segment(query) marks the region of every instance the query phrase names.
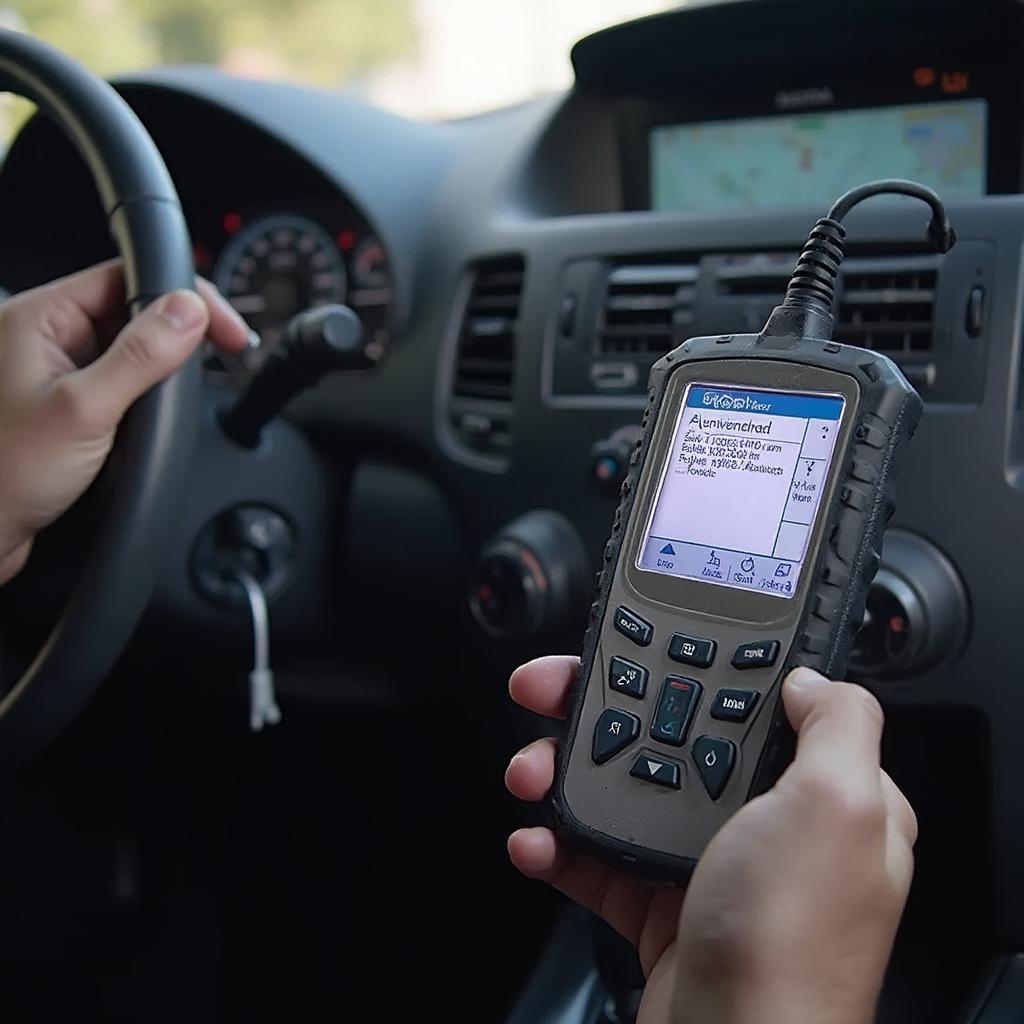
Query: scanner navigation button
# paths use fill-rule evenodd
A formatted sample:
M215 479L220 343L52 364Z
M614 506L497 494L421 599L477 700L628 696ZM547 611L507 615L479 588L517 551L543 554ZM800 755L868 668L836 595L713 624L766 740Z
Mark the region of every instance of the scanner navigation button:
M737 747L730 741L721 737L700 736L694 741L691 754L694 763L709 795L713 800L717 800L721 795L734 767Z
M643 750L635 761L630 771L632 777L674 789L680 789L681 770L679 764Z
M606 708L599 717L595 729L592 750L592 758L595 764L602 764L622 751L639 737L641 726L639 718L632 714L613 708Z

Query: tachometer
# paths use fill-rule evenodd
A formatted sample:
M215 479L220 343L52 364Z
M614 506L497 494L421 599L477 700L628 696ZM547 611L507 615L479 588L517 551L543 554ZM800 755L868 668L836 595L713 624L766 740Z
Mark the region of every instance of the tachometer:
M310 307L346 300L347 278L344 260L334 241L322 227L306 217L290 214L278 214L259 218L239 230L224 249L214 271L214 281L224 296L260 335L263 343L260 351L245 358L245 369L255 370L280 339L283 329L292 316Z
M369 294L388 289L390 285L390 274L386 253L379 239L373 236L368 236L357 245L352 256L352 275L354 286L364 291L368 294L364 301L369 301L373 296Z

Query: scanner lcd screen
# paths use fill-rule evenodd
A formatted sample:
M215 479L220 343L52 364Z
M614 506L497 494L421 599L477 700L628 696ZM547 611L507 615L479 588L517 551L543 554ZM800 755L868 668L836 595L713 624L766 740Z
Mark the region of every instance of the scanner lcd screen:
M755 389L692 383L686 389L672 441L638 555L637 567L644 570L790 598L795 595L820 507L846 403L840 395Z

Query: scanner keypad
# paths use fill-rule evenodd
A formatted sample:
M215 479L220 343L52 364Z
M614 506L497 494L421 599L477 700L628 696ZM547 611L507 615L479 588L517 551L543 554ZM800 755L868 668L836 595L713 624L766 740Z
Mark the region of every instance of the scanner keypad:
M617 762L614 768L640 781L671 789L688 788L686 766L660 754L656 746L674 748L690 762L711 801L721 798L738 762L741 741L764 693L775 681L776 672L748 675L749 669L771 670L779 658L781 643L774 638L741 643L729 662L712 670L718 640L672 632L645 652L623 650L621 637L604 642L612 648L605 668L609 696L623 695L635 701L634 713L607 706L596 724L592 759L599 765L611 760L638 742L645 728L654 746ZM641 616L622 606L613 611L612 627L635 644L654 641L654 629ZM685 676L672 672L671 662L687 664L701 671ZM647 684L654 673L659 673L660 685L651 689ZM690 732L696 722L702 727L691 741ZM708 729L722 729L723 735L703 734ZM734 672L736 685L729 685Z

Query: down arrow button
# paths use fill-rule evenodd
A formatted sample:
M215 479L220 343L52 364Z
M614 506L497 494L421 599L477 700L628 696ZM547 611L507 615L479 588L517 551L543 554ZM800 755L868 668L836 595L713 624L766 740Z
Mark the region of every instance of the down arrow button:
M680 764L643 750L635 761L630 771L632 777L674 789L680 789Z

